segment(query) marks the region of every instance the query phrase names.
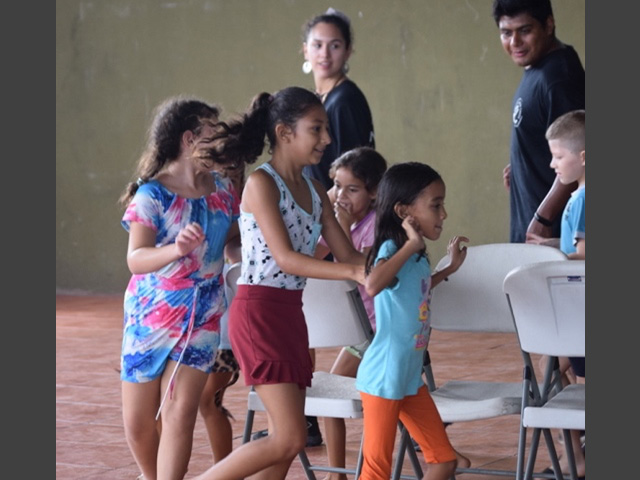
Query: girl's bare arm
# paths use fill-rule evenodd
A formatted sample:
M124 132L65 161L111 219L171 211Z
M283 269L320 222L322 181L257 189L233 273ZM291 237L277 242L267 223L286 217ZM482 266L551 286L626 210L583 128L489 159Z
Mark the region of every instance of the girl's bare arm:
M152 229L137 222L131 222L130 227L127 260L128 266L132 274L144 274L154 272L188 254L204 241L205 237L201 227L195 223L189 224L180 231L174 243L156 248L156 232Z
M330 279L349 279L364 283L364 266L355 264L327 262L295 251L292 245L278 206L280 197L280 193L272 178L265 172L257 171L249 176L243 192L243 210L252 213L263 234L276 263L285 273L307 277Z

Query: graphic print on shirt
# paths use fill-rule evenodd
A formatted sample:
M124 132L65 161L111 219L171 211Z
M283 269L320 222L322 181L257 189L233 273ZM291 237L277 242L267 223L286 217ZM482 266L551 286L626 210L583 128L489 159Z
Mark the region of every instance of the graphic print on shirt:
M415 348L417 350L424 350L427 346L428 338L425 334L430 324L429 319L429 307L431 292L430 286L431 282L430 279L421 279L421 290L423 299L419 307L419 315L418 319L421 324L421 331L414 336L416 341Z
M518 99L515 104L512 116L513 123L514 127L518 127L522 121L523 116L522 107L522 98L518 98Z
M239 223L242 241L242 271L238 284L259 284L265 286L295 290L304 288L306 277L285 273L274 260L270 250L252 213L242 212ZM321 219L322 209L322 201L311 181L307 176L303 175L312 197L312 205L311 212L307 212L296 203L291 193L282 179L268 162L257 168L264 170L274 179L280 193L279 210L289 235L293 249L297 252L306 255L313 256L318 238L322 229Z

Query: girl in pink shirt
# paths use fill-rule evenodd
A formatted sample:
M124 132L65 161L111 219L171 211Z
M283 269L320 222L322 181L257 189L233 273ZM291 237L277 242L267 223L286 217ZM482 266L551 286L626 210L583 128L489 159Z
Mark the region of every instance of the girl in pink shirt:
M333 205L336 218L355 248L366 255L373 245L375 229L375 201L378 184L387 168L387 162L377 151L369 147L359 147L344 153L333 162L330 169L330 175L334 181L334 185L328 193ZM329 467L345 468L345 452L346 432L344 419L336 418L324 418L324 424ZM331 373L355 378L363 354L368 346L368 341L363 344L343 348L332 366ZM363 286L357 285L374 332L376 328L373 300L365 291ZM324 258L329 252L329 248L321 237L315 254L317 258ZM346 474L333 473L328 476L333 480L346 480Z

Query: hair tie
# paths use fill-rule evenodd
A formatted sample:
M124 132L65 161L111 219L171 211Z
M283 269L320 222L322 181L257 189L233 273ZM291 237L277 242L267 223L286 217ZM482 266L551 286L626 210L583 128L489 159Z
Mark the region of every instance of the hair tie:
M338 17L342 19L349 27L350 25L350 19L342 12L333 8L334 7L329 7L325 13L327 15L333 15Z
M268 99L268 103L270 104L273 103L274 99L274 96L273 95L269 95Z
M136 183L138 186L139 187L143 185L145 182L146 184L145 180L144 180L140 177L139 177L136 182Z

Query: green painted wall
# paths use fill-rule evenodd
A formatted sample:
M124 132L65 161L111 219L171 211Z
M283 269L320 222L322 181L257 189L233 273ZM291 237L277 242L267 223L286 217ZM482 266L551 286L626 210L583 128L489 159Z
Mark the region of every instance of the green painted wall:
M373 112L378 150L391 162L420 161L431 165L442 174L447 185L448 218L442 239L428 246L435 262L443 255L450 235L465 234L476 244L508 241L508 195L502 185L501 172L508 159L511 98L522 73L503 52L491 13L491 0L388 0L319 2L308 0L57 0L56 9L56 289L58 293L122 293L130 276L125 261L127 234L119 223L123 212L116 202L140 155L153 107L166 97L181 93L193 94L222 106L225 115L242 111L255 93L296 85L313 88L312 78L301 73L301 25L311 16L333 6L351 16L355 37L350 76L366 94ZM585 64L585 0L554 0L558 38L576 48Z

